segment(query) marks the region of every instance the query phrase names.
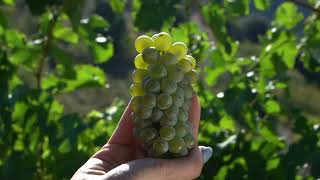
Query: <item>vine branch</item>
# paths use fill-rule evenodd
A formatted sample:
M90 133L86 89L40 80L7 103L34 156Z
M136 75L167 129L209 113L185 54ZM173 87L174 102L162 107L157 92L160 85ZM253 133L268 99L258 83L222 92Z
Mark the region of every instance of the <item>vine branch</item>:
M53 14L53 16L50 22L49 23L47 33L44 39L43 50L42 57L41 57L35 74L36 78L36 82L38 90L39 89L41 89L41 84L43 69L44 63L49 54L51 44L53 35L53 30L55 26L59 16L59 12L58 11L54 11Z
M296 0L286 0L293 3L294 3L299 6L301 6L305 8L313 11L319 14L320 14L320 9L318 9L312 6L304 1Z

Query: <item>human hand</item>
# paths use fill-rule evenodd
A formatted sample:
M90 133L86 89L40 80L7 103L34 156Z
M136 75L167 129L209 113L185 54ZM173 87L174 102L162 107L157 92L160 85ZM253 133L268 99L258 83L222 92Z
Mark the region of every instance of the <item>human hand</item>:
M196 145L187 157L185 157L178 159L164 159L146 158L146 154L141 145L137 142L133 136L133 124L131 118L131 108L128 106L123 114L115 131L107 143L96 153L76 172L71 180L97 179L106 180L110 179L115 180L119 179L124 180L128 179L133 180L139 179L140 180L172 180L170 179L179 180L183 180L194 179L200 175L203 165L212 155L212 150L210 147L198 146L198 137L197 139L200 116L200 105L197 96L192 97L192 104L189 113L189 119L193 127L193 131L196 142Z

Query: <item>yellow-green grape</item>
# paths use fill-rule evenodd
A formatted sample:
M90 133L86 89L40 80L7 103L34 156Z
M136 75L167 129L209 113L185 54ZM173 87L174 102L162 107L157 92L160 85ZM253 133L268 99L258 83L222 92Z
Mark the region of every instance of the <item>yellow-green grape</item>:
M167 71L164 65L156 64L151 64L150 66L149 64L148 71L148 72L151 78L152 77L154 79L159 79L165 77L167 75Z
M166 117L171 119L172 118L177 118L179 112L179 108L177 107L171 106L171 107L165 110L164 109L164 113Z
M193 70L188 72L187 72L184 77L184 81L188 84L192 84L196 83L198 79L198 75L197 71Z
M177 88L177 83L173 82L174 81L169 81L169 80L165 78L161 80L160 87L161 91L168 94L171 94L175 92Z
M171 36L168 33L162 32L158 34L154 37L154 46L161 51L165 51L169 50L172 44L172 40Z
M156 64L159 60L160 56L160 52L155 48L153 47L149 47L145 49L144 49L142 53L142 57L144 61L145 62L149 64Z
M177 124L177 117L168 117L164 115L160 120L160 125L163 126L173 126Z
M132 78L133 82L138 83L144 82L143 81L144 79L147 75L148 71L144 69L138 69L134 70L134 71L132 75Z
M169 108L172 104L172 99L170 95L164 93L160 93L162 94L158 95L157 100L157 106L158 108L163 110Z
M189 149L193 148L193 147L195 144L195 140L192 134L189 133L183 137L183 139L187 148Z
M175 66L170 66L170 68L169 66L167 70L168 74L168 79L177 83L183 80L184 76L184 73L179 69Z
M151 38L152 40L156 40L154 39L156 38L158 34L154 34Z
M188 155L188 150L185 146L185 148L182 148L180 152L178 153L178 157L182 157Z
M180 137L184 137L187 133L187 131L184 124L178 123L177 123L174 128L175 128L175 132L176 136Z
M173 53L177 58L179 60L185 58L185 57L187 54L188 49L186 45L182 42L177 42L173 44L172 43L171 49L170 47L169 52Z
M173 102L174 106L177 107L181 107L183 105L184 99L184 94L183 90L181 91L180 92L181 88L179 86L176 91L171 95Z
M147 69L149 65L145 62L144 61L142 57L142 54L138 54L135 58L134 60L134 64L137 69Z
M142 119L138 117L135 117L133 120L135 126L141 129L144 128L148 127L152 125L152 121L149 119Z
M135 113L136 113L137 117L138 117L142 119L146 119L150 117L152 113L152 109L151 108L147 108L142 106L140 106Z
M184 124L186 128L189 132L193 132L193 128L190 122L191 121L187 121L185 122L184 123Z
M154 108L156 105L156 96L154 94L148 93L149 94L145 94L143 97L143 106L150 109L150 108Z
M152 78L145 80L143 85L146 92L155 93L159 92L160 90L160 82L158 80L150 79Z
M190 60L186 58L185 58L181 60L180 60L177 65L177 66L181 71L185 73L191 71L192 69L192 64L191 60Z
M162 110L161 110L158 108L154 108L150 118L153 122L157 122L160 121L161 117L163 116L163 114Z
M173 127L169 126L163 126L165 127L161 127L159 133L160 133L160 137L164 140L168 141L172 140L175 136L175 129Z
M160 156L168 151L169 147L168 142L165 140L160 139L162 138L159 138L155 139L155 140L152 145L152 149L153 153L151 154L153 154L157 157Z
M143 36L139 36L135 41L135 47L137 51L137 52L141 53L144 49L149 47L154 46L154 41L149 37L145 35L141 35Z
M181 109L182 110L186 112L189 112L190 104L189 102L188 104L189 100L185 100L185 101L182 106Z
M192 69L195 69L196 65L196 60L190 55L186 55L187 56L185 58L189 59L192 63Z
M133 83L130 88L130 93L132 97L138 96L142 96L146 93L145 92L143 88L142 83Z
M186 99L190 99L193 95L194 91L191 85L186 85L182 87L184 90L184 95Z
M178 61L175 55L169 52L164 52L160 57L160 63L166 65L166 66L175 65Z
M176 137L172 139L172 140L168 142L169 144L169 151L172 153L178 153L185 147L185 143L183 139L179 137L176 136Z
M156 137L157 135L157 130L154 128L148 127L143 129L142 129L139 134L139 138L142 142L146 143L150 141Z
M130 104L130 108L131 108L133 112L136 112L139 107L140 107L143 102L143 97L141 96L136 96L132 98Z
M188 120L188 113L182 109L181 109L178 114L177 119L178 117L178 121L185 122Z

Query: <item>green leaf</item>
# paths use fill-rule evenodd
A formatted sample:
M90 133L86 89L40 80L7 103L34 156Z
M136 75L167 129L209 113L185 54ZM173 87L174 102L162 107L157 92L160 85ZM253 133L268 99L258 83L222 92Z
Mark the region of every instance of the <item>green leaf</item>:
M279 165L280 163L280 158L276 158L272 159L268 161L267 160L266 170L269 171L276 169Z
M78 27L80 23L80 21L82 10L84 6L85 1L83 0L64 0L63 3L63 9L66 14L67 14L71 21L73 29L76 31L78 30Z
M42 82L42 86L44 89L48 89L55 90L59 92L71 92L77 89L83 88L94 87L102 87L104 86L106 82L106 78L104 73L100 68L89 65L77 65L73 68L76 73L75 77L72 79L68 79L61 77L56 76L52 74L44 78Z
M14 5L14 0L1 0L6 4L12 6Z
M248 14L250 10L249 6L250 2L250 0L224 0L224 5L225 9L226 9L233 15L237 16L242 15L246 15Z
M78 35L73 31L72 27L71 27L66 24L70 24L69 18L65 15L60 15L58 19L57 23L53 30L53 36L58 39L74 44L78 43Z
M91 28L109 28L110 26L110 25L107 20L106 20L102 17L98 15L92 15L91 17L90 15L89 21L90 22L88 22Z
M123 11L125 7L125 3L126 5L127 0L108 0L109 3L113 11L116 12L120 13L123 12Z
M94 57L94 61L98 64L104 63L108 61L113 55L114 51L114 48L112 42L108 41L107 43L97 43L95 42L91 43L91 49Z
M234 131L236 130L236 126L233 119L231 119L233 118L227 115L224 115L222 119L219 122L219 126L224 129L231 130L229 131Z
M283 143L279 142L281 141L279 140L277 135L268 128L266 126L262 126L264 127L260 128L260 133L267 141L279 146L279 147L283 147L284 146Z
M304 17L302 13L300 12L295 4L290 2L286 2L282 4L277 8L276 13L275 23L280 26L282 26L288 29L290 29L297 25Z
M258 10L263 10L267 9L270 5L271 4L271 0L254 0L255 6Z
M63 154L67 153L71 151L71 144L69 139L65 139L60 145L59 144L58 151Z
M279 103L273 100L268 100L265 104L265 108L267 113L270 114L279 113L280 111L280 105L278 104Z
M8 47L12 48L23 47L25 46L25 35L23 33L13 29L9 29L5 31L5 36L6 42Z

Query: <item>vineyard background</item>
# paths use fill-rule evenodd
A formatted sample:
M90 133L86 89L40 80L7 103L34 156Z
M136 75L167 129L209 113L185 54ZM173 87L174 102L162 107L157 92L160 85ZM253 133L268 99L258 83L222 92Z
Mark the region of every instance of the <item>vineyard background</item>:
M320 1L314 0L210 0L45 0L40 2L35 0L0 0L0 179L69 179L78 167L106 142L116 125L130 97L128 89L131 83L130 76L133 70L133 60L136 54L133 46L135 38L142 34L151 34L161 31L169 32L175 41L181 41L187 44L190 52L197 60L200 80L196 88L202 107L199 143L213 147L214 155L205 166L200 179L316 179L320 178L320 31Z

